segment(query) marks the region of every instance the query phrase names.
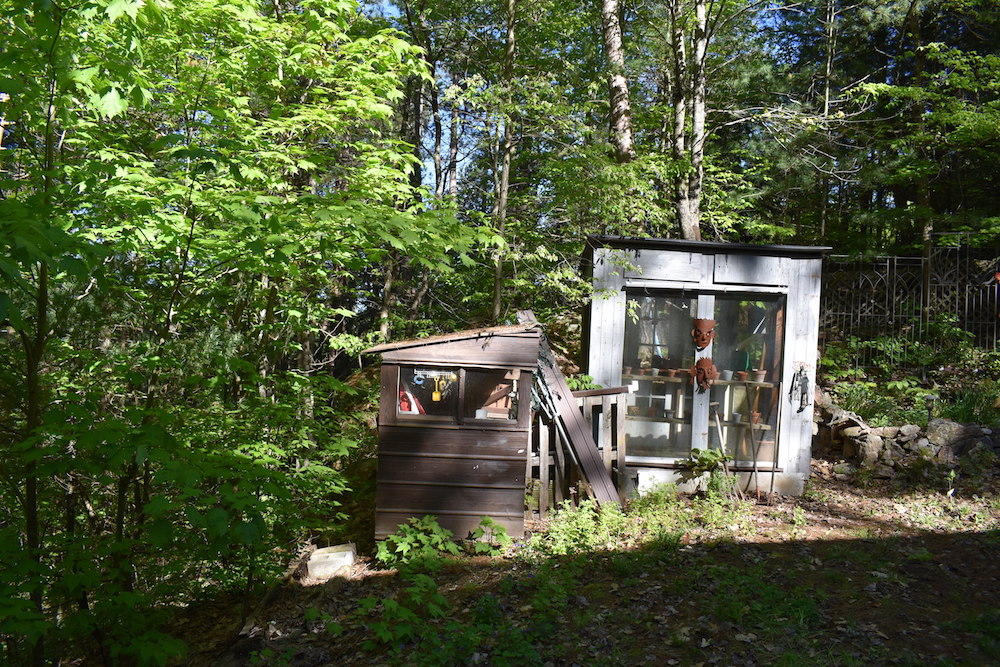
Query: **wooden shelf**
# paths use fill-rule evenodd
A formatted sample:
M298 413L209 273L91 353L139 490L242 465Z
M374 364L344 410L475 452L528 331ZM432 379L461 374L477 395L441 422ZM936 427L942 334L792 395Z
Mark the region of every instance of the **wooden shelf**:
M690 423L688 419L674 417L674 418L653 417L649 417L645 415L631 415L626 417L627 419L639 421L663 423L678 424L686 424Z
M690 424L690 419L674 417L672 418L658 417L650 417L646 415L627 415L627 419L637 421L676 424ZM752 425L745 422L721 422L722 427L746 429ZM773 426L763 423L752 424L755 431L767 431L772 430ZM710 426L714 427L714 422L710 422Z
M622 375L622 382L633 381L641 381L658 382L678 384L683 383L691 383L690 377L685 370L684 375L671 377L662 375ZM765 381L760 382L749 380L742 381L738 380L715 380L712 386L746 386L764 388L774 388L778 386L776 383Z
M690 377L685 370L682 375L669 376L665 375L634 375L622 375L622 381L650 381L657 382L680 383L690 380Z

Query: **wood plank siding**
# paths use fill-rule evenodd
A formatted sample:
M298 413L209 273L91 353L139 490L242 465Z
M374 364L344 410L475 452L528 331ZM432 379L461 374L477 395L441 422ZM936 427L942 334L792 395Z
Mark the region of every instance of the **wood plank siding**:
M527 431L483 430L396 426L380 428L376 508L376 539L396 531L401 519L428 514L436 515L441 526L450 529L459 537L465 537L470 525L474 528L484 515L503 522L511 536L522 536L528 435Z
M375 538L380 539L395 531L412 517L434 515L442 527L452 531L457 538L465 538L487 515L503 526L513 538L523 536L526 481L530 446L530 396L534 369L537 365L540 335L538 326L513 326L476 330L423 339L384 344L367 351L382 354L382 379L376 500ZM457 373L461 386L455 415L418 415L398 413L401 367L462 369ZM497 392L478 397L487 404L505 398L517 387L518 418L490 420L472 417L467 405L466 369L496 369L514 380Z
M634 389L624 417L624 430L629 456L628 478L652 482L677 481L677 477L653 469L674 467L694 447L704 449L712 443L741 442L743 423L731 417L739 413L771 416L771 422L752 432L773 455L753 457L758 467L776 470L762 479L766 488L785 493L800 493L809 474L812 428L812 410L801 409L799 394L789 391L804 384L810 389L815 386L821 266L827 247L772 246L615 237L590 237L585 260L597 291L585 319L586 371L599 384L609 386L628 384ZM645 299L647 303L687 303L703 317L719 317L715 303L738 303L748 314L758 300L778 307L774 318L752 332L768 338L768 383L745 385L744 392L761 392L767 403L739 408L731 402L740 394L740 385L716 381L719 399L671 385L671 376L656 385L656 369L625 372L634 365L625 359L626 347L636 342L627 338L626 321L637 322L636 302ZM714 344L699 352L681 343L682 315L646 317L654 325L646 346L670 347L670 356L707 356L733 364L735 347L731 341L725 350ZM721 405L723 419L713 428L711 405ZM719 331L733 331L740 321L719 321ZM683 405L686 413L667 409L667 393L672 405ZM656 400L663 400L664 415L657 414ZM654 436L663 445L649 445ZM662 397L652 389L663 386Z

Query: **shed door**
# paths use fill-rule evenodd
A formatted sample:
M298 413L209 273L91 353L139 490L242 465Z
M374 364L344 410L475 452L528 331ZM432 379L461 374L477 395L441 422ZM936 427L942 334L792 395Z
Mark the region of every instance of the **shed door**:
M622 381L633 388L626 422L629 462L640 464L671 463L689 456L693 448L724 448L738 464L772 465L776 461L778 413L780 404L785 297L779 294L741 293L698 293L667 291L629 290L626 318ZM698 319L715 320L714 339L702 349L697 349L692 333ZM696 366L702 358L701 369L715 367L719 375L704 388L699 385Z

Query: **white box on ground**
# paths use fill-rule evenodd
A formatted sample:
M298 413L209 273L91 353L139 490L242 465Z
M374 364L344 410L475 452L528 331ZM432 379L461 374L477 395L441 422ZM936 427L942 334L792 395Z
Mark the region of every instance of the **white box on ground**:
M312 553L307 564L309 578L326 578L342 574L346 574L354 563L356 558L356 547L354 542L340 545L318 549Z

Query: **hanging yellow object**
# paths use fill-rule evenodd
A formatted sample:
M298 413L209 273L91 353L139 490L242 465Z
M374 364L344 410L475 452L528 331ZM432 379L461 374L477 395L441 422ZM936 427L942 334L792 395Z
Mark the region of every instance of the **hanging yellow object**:
M440 402L442 397L440 389L440 378L435 378L435 390L432 394L432 401L436 402Z

